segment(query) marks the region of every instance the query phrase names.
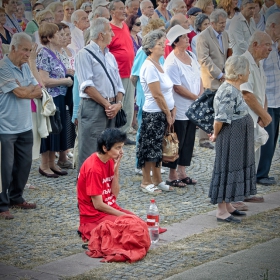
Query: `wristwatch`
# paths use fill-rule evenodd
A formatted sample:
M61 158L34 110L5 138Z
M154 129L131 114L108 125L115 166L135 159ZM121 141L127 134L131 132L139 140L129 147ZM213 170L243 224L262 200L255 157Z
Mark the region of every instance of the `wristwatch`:
M120 100L116 103L121 104L121 109L123 106L123 104L121 100Z

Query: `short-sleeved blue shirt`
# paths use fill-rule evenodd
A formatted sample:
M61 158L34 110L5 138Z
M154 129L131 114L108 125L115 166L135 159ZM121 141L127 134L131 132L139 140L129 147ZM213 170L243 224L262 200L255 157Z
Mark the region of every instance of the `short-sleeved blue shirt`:
M38 83L34 77L27 63L23 64L20 69L11 62L11 61L6 54L0 62L0 134L15 134L24 132L28 131L32 129L32 124L31 103L30 99L26 99L18 98L12 91L19 86L16 81L16 80L24 87L30 85L30 84L37 85Z

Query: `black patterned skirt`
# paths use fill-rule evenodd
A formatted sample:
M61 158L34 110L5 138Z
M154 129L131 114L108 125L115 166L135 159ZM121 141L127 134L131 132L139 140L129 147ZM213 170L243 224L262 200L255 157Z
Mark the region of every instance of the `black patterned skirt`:
M232 121L232 124L224 124L216 140L216 154L212 178L210 186L209 195L212 204L222 203L223 201L227 203L235 201L243 201L245 197L256 194L256 182L254 148L254 125L251 117L248 113L248 115L240 119Z
M159 167L162 160L162 147L163 137L167 126L166 115L162 112L149 113L143 111L142 116L142 121L140 129L139 142L137 146L136 155L138 159L138 168L141 168L145 166L145 162L156 162L156 166Z

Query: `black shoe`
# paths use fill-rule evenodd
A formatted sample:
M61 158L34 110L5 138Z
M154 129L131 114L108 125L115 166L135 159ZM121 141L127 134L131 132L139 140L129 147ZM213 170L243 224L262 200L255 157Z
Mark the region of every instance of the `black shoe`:
M230 217L229 215L229 217L225 219L217 218L217 221L220 222L224 222L231 223L229 222L237 223L241 223L241 220L236 218L231 215Z
M214 146L209 142L202 142L204 143L200 143L199 146L205 148L214 149Z
M234 211L230 213L231 215L240 216L244 216L247 214L244 212L240 211L236 209Z
M124 144L127 145L136 145L136 141L133 141L128 138L127 138Z
M258 179L257 182L259 184L267 186L276 184L276 182L274 178L272 177L268 178L266 178Z
M69 174L65 171L64 170L58 171L51 168L50 168L55 174L63 176L64 176Z

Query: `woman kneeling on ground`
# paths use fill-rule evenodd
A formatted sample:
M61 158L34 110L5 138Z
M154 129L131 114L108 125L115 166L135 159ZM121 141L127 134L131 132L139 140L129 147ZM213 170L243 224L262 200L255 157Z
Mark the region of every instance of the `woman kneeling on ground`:
M247 213L236 210L231 203L235 201L244 201L244 198L256 194L256 179L255 168L254 145L254 126L253 121L248 111L248 106L244 100L240 89L240 85L248 81L249 73L249 64L247 58L240 56L233 56L226 61L225 68L226 80L219 88L214 99L214 109L215 113L214 132L209 139L216 143L216 155L209 195L212 204L218 204L216 217L218 222L230 222L239 223L242 221L233 216L243 216Z
M120 190L119 179L119 172L120 162L123 155L123 146L126 139L126 134L115 128L113 128L104 130L98 139L98 148L97 152L92 154L83 164L78 177L77 190L78 204L80 216L80 225L79 230L84 241L89 240L93 229L105 220L115 221L118 216L129 214L134 215L133 213L121 208L116 202Z

